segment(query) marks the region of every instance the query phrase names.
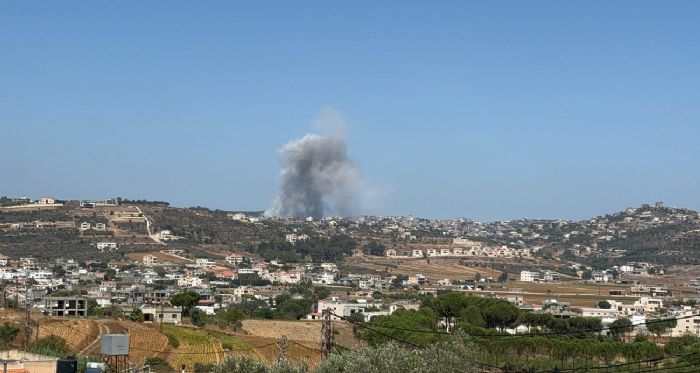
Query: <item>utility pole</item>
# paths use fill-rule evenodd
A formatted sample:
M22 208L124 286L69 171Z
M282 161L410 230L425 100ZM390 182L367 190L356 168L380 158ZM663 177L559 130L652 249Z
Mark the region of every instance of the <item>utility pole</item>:
M2 297L2 302L0 307L4 309L6 306L6 285L5 280L0 280L0 297Z
M286 335L283 335L280 340L277 344L279 350L278 353L278 361L282 361L287 359L286 358L287 338Z
M15 278L15 290L14 288L15 294L15 301L14 308L19 309L19 279L16 275Z
M28 350L29 342L32 336L33 332L32 328L31 311L31 303L29 300L29 295L28 280L29 279L25 278L25 308L26 308L24 324L24 338L25 336L24 345L24 350L26 351Z
M0 363L1 361L3 365L3 373L7 373L8 371L8 363L12 362L13 363L17 362L19 360L11 359L0 359Z
M161 298L160 308L160 312L161 310L159 317L160 315L160 328L159 328L162 333L163 325L163 319L165 318L164 313L164 306L163 302L164 302Z
M323 318L321 331L322 335L321 345L322 355L321 357L324 361L330 354L332 347L331 336L332 338L331 329L331 310L332 309L328 308L322 311Z

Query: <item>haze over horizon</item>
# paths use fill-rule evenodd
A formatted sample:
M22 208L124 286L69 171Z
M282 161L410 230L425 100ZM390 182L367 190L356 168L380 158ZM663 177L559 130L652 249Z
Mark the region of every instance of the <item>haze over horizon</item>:
M353 212L359 214L467 217L483 221L535 218L583 219L655 201L700 210L700 106L697 99L700 82L700 3L680 0L662 7L646 1L574 4L552 1L533 4L510 3L507 8L491 2L470 3L408 4L403 2L335 4L316 2L305 5L280 2L274 10L252 3L213 2L198 6L174 2L165 7L155 3L66 3L5 2L0 17L0 155L3 160L0 195L52 195L67 199L121 197L165 200L182 207L198 205L229 210L267 210L280 192L278 149L314 130L313 121L326 107L344 117L348 155L370 191Z

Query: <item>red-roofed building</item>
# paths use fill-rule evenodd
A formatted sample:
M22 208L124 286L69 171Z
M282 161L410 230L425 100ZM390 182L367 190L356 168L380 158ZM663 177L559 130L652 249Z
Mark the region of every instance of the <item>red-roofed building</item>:
M235 279L238 277L237 276L236 272L229 270L226 270L216 273L216 277L221 278L231 279Z

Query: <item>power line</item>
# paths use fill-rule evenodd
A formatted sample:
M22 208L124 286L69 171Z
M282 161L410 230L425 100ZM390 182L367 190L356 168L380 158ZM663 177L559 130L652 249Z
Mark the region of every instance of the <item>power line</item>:
M579 334L611 330L623 329L631 327L632 328L643 325L647 325L664 322L681 320L695 317L699 315L689 315L675 318L648 320L642 323L632 324L628 326L612 326L574 331L557 332L535 333L507 334L488 334L466 333L467 335L475 337L500 338L549 336ZM344 320L355 324L360 323L367 325L384 328L412 332L443 335L452 335L452 333L432 330L426 330L406 328L372 323L368 322L351 322L348 318L332 313L332 315Z
M641 370L638 370L637 373L649 373L664 372L670 370L672 371L676 369L681 369L686 368L691 366L695 367L697 363L691 362L686 362L680 365L674 365L658 367L657 366L645 368Z
M626 366L643 363L658 362L674 358L690 356L698 354L699 353L688 353L690 354L675 355L651 359L633 361L615 365L611 365L586 368L596 370L614 368ZM333 315L358 326L369 330L395 341L418 348L420 348L420 346L412 342L406 341L378 331L367 326L368 323L352 321L345 317L332 313ZM494 366L486 363L474 361L469 361L472 363L484 366L500 369L500 367ZM558 370L562 372L569 371L575 371L580 368L572 368L568 369ZM541 373L549 372L551 370L545 370ZM665 321L669 321L667 320L658 320L658 322ZM450 333L442 333L446 335Z
M686 354L672 355L668 356L650 359L632 361L624 363L611 365L591 367L585 368L591 370L597 370L615 368L623 367L637 364L648 363L658 363L667 360L681 357L685 357L695 355L699 353L688 353ZM576 371L582 368L569 368L560 370L561 372L570 371ZM652 372L656 372L654 369Z
M289 340L291 343L306 349L315 352L320 353L323 352L319 349L317 349L310 347L306 346L302 344L292 340ZM336 346L338 346L337 344Z
M248 351L252 350L265 348L271 346L276 345L277 341L259 346L253 346L242 348L227 350L220 350L201 352L181 352L173 351L174 352L152 350L135 347L130 346L129 349L133 350L153 353L156 354L161 354L165 353L175 355L204 355L223 354L231 352ZM67 326L73 330L78 332L94 339L99 339L100 335L96 336L76 328L62 320L53 319L62 324Z
M349 322L357 325L361 327L369 330L398 342L418 348L421 348L421 346L411 342L399 339L387 334L383 333L359 323L350 320L346 320ZM497 369L502 370L500 367L494 366L486 363L474 361L470 360L469 362L473 364ZM333 316L340 317L337 314L331 313Z
M341 318L341 320L347 321L358 326L369 330L375 333L383 336L395 341L409 345L414 347L419 348L422 347L412 342L402 340L397 338L393 336L376 330L366 325L368 323L362 323L351 320L345 317L340 316L334 313L330 313L337 317Z

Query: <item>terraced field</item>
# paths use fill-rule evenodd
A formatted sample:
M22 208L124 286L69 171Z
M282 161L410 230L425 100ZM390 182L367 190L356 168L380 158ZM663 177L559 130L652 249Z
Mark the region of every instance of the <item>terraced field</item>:
M39 337L42 338L51 335L64 339L69 346L77 352L85 348L94 340L94 336L98 336L100 332L98 325L94 321L88 320L74 320L42 320L39 330Z
M192 371L196 363L205 364L215 364L221 361L223 357L223 348L219 340L200 330L186 328L168 325L163 325L163 332L167 335L178 340L179 346L170 353L167 359L172 367L179 369L184 366L187 371Z
M122 323L127 330L130 337L130 360L134 363L139 364L143 364L146 358L157 356L163 358L167 355L168 347L169 349L168 339L166 335L160 332L154 326L131 322Z

